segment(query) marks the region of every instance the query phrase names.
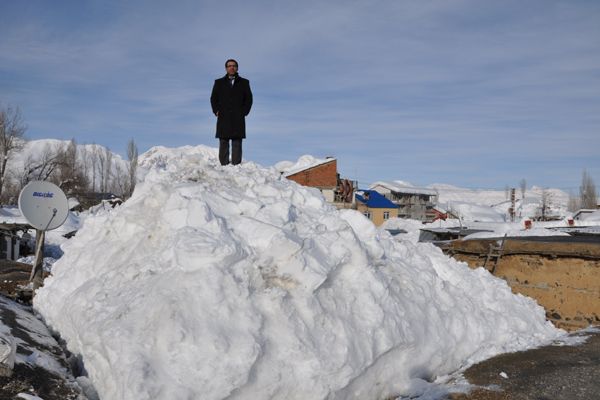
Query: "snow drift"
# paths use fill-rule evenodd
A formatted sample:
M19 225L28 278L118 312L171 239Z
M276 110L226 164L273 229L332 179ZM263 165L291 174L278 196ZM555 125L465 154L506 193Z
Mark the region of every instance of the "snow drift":
M351 210L339 211L326 203L316 189L306 188L282 178L275 168L265 169L253 163L220 167L215 149L200 146L174 149L154 148L142 156L141 166L148 172L131 199L114 212L88 217L78 235L64 246L64 253L35 299L35 307L64 338L72 352L79 353L101 399L379 399L402 394L419 394L434 379L494 354L534 346L554 339L562 333L545 320L544 310L529 298L513 294L504 281L448 258L432 245L394 241L386 231L379 231L359 213Z

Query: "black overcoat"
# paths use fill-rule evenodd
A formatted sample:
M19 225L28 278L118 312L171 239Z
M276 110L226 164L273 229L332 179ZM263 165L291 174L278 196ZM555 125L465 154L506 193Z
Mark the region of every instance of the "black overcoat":
M216 132L216 137L222 139L241 139L246 137L245 126L245 116L249 115L253 100L249 80L237 76L232 87L229 79L226 74L224 77L215 80L210 99L213 113L218 114Z

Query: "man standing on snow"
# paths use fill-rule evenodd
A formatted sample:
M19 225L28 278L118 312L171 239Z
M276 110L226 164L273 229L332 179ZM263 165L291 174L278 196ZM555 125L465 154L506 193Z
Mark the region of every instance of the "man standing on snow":
M242 139L246 138L245 129L245 117L249 114L253 100L252 93L250 87L249 80L243 78L238 75L238 64L236 60L230 59L225 62L226 74L224 77L215 80L210 100L213 112L217 118L216 136L219 140L219 160L222 165L229 165L229 143L230 139L232 152L231 163L234 165L240 164L242 159Z

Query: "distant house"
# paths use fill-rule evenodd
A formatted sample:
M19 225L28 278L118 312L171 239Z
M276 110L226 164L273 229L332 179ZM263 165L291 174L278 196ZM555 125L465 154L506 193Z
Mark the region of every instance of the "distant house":
M379 193L373 190L358 190L355 195L357 210L362 213L368 218L377 226L381 225L390 218L394 218L398 216L398 211L399 207Z
M328 202L334 202L335 192L338 185L337 162L336 158L327 158L323 160L315 160L311 163L306 164L293 167L289 170L282 172L283 176L304 186L314 187L320 189Z
M297 163L290 166L285 165L280 172L284 177L304 186L314 187L319 189L323 194L327 202L334 204L339 208L349 208L353 206L353 193L355 189L355 183L347 179L340 179L337 169L337 160L331 156L324 159L317 159L310 156L302 156Z
M438 195L437 191L432 189L413 187L398 181L389 182L385 181L379 181L371 185L370 189L376 191L398 206L398 216L401 218L408 218L423 221L433 221L437 216L434 207L437 203Z
M30 254L33 250L34 245L28 232L29 229L32 229L31 225L24 223L8 223L4 222L0 224L0 259L5 260L12 260L17 261L21 256Z

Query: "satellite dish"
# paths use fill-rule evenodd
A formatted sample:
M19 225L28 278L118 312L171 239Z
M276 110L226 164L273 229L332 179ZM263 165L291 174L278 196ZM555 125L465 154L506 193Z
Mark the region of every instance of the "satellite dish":
M56 229L64 223L68 215L68 201L64 193L59 187L52 183L44 181L32 181L24 187L19 196L18 202L20 211L27 221L35 228L43 231Z

